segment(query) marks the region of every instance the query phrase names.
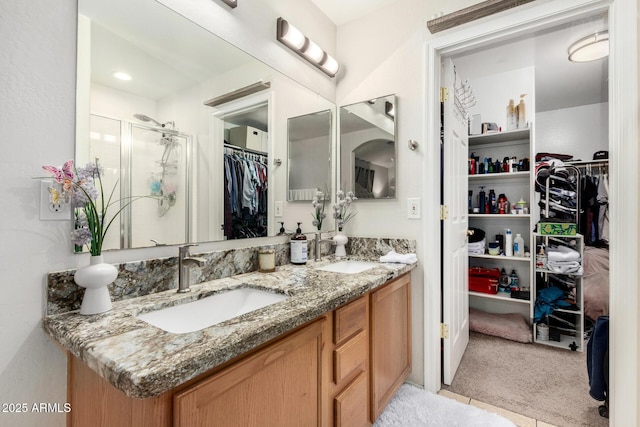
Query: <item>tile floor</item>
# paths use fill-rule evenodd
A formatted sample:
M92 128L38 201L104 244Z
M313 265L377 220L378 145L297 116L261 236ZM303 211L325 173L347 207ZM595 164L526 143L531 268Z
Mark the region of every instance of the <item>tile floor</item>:
M557 426L540 421L488 404L445 390L440 390L438 394L458 401L465 404L469 404L497 414L510 420L519 427L555 427Z

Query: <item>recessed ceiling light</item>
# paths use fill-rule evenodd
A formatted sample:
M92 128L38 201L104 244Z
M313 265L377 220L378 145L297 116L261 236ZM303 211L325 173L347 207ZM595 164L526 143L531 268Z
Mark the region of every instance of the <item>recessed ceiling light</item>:
M604 31L590 35L577 41L570 46L568 50L569 60L573 62L586 62L600 59L609 55L609 36L608 31Z
M131 75L128 74L124 72L114 72L113 75L116 78L120 80L126 81L130 81L132 79Z

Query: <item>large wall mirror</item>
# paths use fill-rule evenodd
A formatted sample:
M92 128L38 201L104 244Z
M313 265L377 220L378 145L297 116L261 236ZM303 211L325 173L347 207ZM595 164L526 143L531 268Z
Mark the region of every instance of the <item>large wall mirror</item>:
M288 123L290 118L319 115L330 124L324 128L325 159L322 167L331 171L331 153L335 140L335 105L313 92L155 0L78 0L78 51L76 163L79 167L97 158L104 169L103 181L106 189L115 188L120 198L153 195L133 202L120 216L120 227L112 225L102 249L115 249L269 236L277 234L280 220L292 225L298 218L282 217L274 217L274 203L289 200L287 184L289 168L287 150ZM303 158L295 159L297 168L316 167L315 163ZM238 89L254 86L253 94L237 98ZM318 185L330 180L330 173Z
M358 199L392 199L396 197L396 160L397 156L396 141L396 95L382 97L340 107L340 184L347 190L352 190Z

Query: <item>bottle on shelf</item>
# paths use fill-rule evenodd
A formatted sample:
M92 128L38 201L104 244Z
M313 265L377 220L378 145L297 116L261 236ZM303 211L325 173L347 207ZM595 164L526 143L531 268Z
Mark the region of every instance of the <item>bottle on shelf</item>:
M489 194L489 202L490 208L488 213L492 214L496 214L498 212L497 207L497 201L495 191L492 189L490 189Z
M506 229L505 238L504 251L506 256L513 256L513 249L514 249L512 237L512 233L510 229Z
M509 292L511 291L510 286L510 281L511 283L510 277L506 272L505 268L502 268L500 274L499 282L498 287L499 292Z
M521 290L520 287L519 278L515 270L512 270L511 274L510 275L510 291L517 291Z
M515 238L514 240L513 249L514 255L517 257L524 257L524 239L520 236L522 235L518 233Z
M527 202L525 201L524 200L522 195L516 204L516 213L519 214L524 214L528 213Z
M486 198L486 193L484 190L485 186L480 186L480 190L478 198L479 204L479 213L483 214L484 212L485 214Z
M517 130L517 118L516 107L513 99L510 99L506 111L506 131Z
M504 214L509 212L507 206L508 202L507 198L504 193L501 193L498 198L498 213L500 214Z
M302 265L306 264L307 260L307 249L308 249L306 236L302 232L300 226L302 222L297 222L298 226L295 233L290 240L290 250L291 264Z
M525 105L524 98L527 94L521 94L520 97L520 101L516 108L517 116L517 127L518 129L522 129L527 128L526 113L526 109Z

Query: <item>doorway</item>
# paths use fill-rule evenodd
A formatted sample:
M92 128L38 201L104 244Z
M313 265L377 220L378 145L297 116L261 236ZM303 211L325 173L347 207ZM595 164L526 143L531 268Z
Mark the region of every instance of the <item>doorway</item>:
M612 239L611 283L611 310L614 314L611 325L612 391L612 423L619 416L627 421L637 419L636 399L638 391L633 385L637 381L628 381L628 374L637 377L638 346L637 329L637 289L631 290L632 296L625 290L625 296L621 296L618 283L628 282L630 276L635 284L638 272L632 259L637 259L638 247L636 239L623 239L625 234L637 235L637 218L624 212L629 207L636 213L636 201L630 205L622 193L623 186L632 194L637 194L638 176L633 163L637 157L637 44L635 18L636 3L628 0L619 0L612 3L596 1L549 2L523 7L486 22L464 28L433 40L427 48L428 75L427 88L427 125L430 150L425 169L438 171L438 136L439 108L436 95L439 86L441 58L464 50L516 36L599 12L609 12L612 38L610 64L610 116L609 148L612 165L611 184L614 192L611 196ZM440 257L429 257L424 270L431 272L428 278L425 274L425 356L426 388L438 391L440 378L440 276L432 273L439 267ZM439 210L434 209L425 228L425 239L440 236L439 223ZM430 173L426 178L426 188L437 188L439 180L437 173ZM438 207L439 201L429 194L424 197ZM619 89L627 84L633 89L623 91ZM630 56L621 55L623 45ZM627 330L629 324L636 325ZM624 302L632 300L633 305Z

